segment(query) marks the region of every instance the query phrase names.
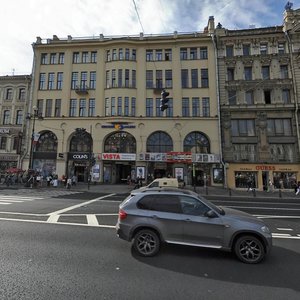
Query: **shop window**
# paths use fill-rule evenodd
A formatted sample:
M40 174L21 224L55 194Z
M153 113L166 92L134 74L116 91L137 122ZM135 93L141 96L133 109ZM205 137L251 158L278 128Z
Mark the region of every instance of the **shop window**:
M287 172L273 172L273 183L275 188L280 189L294 189L297 183L297 173Z
M253 188L257 188L257 172L241 172L237 171L236 173L235 171L235 187L238 188L249 188L249 187Z

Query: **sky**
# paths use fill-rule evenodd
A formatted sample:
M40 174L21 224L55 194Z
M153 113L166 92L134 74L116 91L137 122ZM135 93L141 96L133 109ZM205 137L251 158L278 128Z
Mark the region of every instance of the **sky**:
M49 1L41 0L11 0L1 1L0 14L0 31L1 35L0 50L0 76L9 75L20 75L31 74L33 57L32 45L38 36L43 39L50 38L56 35L60 38L66 38L69 34L73 37L85 37L98 36L102 33L107 36L118 35L136 35L142 32L146 34L154 34L179 32L189 32L202 31L207 24L209 16L214 16L216 26L219 22L227 29L247 29L251 25L262 27L282 25L284 8L288 0L53 0ZM299 0L293 0L293 9L300 8Z

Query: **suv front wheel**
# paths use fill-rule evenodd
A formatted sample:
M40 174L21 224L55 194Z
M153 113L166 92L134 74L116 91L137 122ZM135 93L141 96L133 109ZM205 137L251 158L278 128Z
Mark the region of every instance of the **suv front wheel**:
M241 236L236 242L234 246L234 251L236 255L242 262L250 264L254 264L258 263L264 258L265 254L264 247L261 241L255 237L250 235L248 236Z
M160 240L158 236L153 230L147 229L142 229L135 234L133 244L134 249L136 250L138 254L142 256L147 257L153 256L158 253L160 246Z

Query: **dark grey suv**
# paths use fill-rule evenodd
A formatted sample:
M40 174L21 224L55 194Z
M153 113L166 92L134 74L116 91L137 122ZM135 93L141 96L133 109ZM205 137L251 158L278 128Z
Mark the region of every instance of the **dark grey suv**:
M143 256L154 256L159 250L162 242L176 244L220 249L229 251L233 251L242 262L254 264L260 262L269 251L272 245L272 238L270 230L263 221L241 211L223 207L218 207L194 193L190 191L177 189L164 189L154 190L141 192L134 192L121 203L119 209L119 216L117 224L117 235L122 239L129 241L133 241L133 246L137 253Z

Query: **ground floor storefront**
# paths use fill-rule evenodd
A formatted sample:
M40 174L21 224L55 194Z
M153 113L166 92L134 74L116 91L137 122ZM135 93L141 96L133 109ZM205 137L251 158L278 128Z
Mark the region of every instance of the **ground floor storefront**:
M247 189L252 188L262 191L266 191L272 189L294 189L298 181L300 181L300 166L296 164L251 164L237 164L231 163L226 165L226 169L228 188L237 189Z

